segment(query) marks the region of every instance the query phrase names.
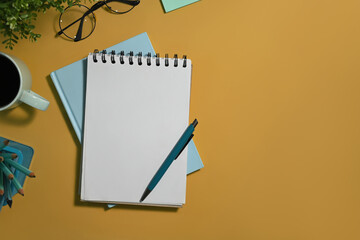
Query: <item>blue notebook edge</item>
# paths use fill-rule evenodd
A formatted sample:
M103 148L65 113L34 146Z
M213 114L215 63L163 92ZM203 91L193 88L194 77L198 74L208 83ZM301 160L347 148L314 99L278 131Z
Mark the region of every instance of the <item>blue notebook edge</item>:
M80 141L81 137L81 131L78 125L74 116L74 114L62 89L58 79L56 75L56 71L50 74L50 76L52 80L63 105L67 113L67 117L68 116L79 141Z

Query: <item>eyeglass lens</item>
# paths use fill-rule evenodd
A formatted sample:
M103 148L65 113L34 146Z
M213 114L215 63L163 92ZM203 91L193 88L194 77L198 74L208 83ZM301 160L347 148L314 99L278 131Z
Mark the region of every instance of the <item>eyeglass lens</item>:
M79 27L80 21L76 21L82 18L85 13L85 12L89 10L90 9L83 5L75 5L71 7L69 7L64 11L60 17L60 27L63 32L68 38L75 39L77 32ZM84 19L82 29L82 38L80 39L84 39L88 37L93 31L95 27L96 21L95 17L93 13L89 13ZM69 27L70 24L74 24L70 26Z
M57 35L63 34L74 41L78 41L87 38L94 30L96 24L96 20L95 16L93 12L94 11L103 6L106 6L105 9L112 13L118 14L122 14L126 13L130 11L136 6L140 3L140 0L108 0L104 1L100 1L96 3L90 8L80 4L76 5L66 8L64 12L60 16L59 22L60 30Z

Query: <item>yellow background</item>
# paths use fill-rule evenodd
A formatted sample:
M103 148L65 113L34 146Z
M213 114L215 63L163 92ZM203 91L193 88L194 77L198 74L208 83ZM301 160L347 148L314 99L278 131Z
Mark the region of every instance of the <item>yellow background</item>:
M141 4L128 14L120 16L112 15L101 9L97 11L97 26L94 33L86 40L76 43L54 37L58 13L52 11L39 15L35 30L43 35L35 44L23 39L12 52L1 45L0 50L17 56L26 62L33 75L33 90L51 101L47 112L36 111L24 105L13 110L0 112L0 135L31 146L36 150L31 167L37 174L37 179L27 179L24 189L25 197L15 195L13 208L4 207L0 215L0 238L13 239L226 239L292 239L360 239L360 19L360 1L283 0L267 1L232 0L226 1L204 0L178 10L165 14L160 1L142 0ZM80 146L49 76L51 72L82 58L95 49L104 49L146 31L157 53L186 54L193 60L193 73L190 120L197 117L199 122L194 139L206 168L188 176L187 202L183 208L175 211L169 209L121 206L107 211L103 205L81 203L77 194L79 174Z

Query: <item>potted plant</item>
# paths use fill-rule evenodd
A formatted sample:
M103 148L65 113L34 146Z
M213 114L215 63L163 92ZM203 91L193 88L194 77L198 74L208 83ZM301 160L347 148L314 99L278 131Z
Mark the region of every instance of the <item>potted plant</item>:
M82 0L0 0L0 33L6 39L2 41L6 48L12 49L18 41L20 39L28 39L31 41L35 41L42 36L34 31L35 27L34 23L37 18L38 13L45 13L47 9L54 8L61 13L67 5L71 6L72 5L77 4Z

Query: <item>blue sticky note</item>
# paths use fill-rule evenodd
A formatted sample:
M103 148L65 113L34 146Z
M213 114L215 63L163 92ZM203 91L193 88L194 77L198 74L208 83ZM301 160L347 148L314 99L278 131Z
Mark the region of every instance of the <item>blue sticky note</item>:
M188 5L196 2L200 0L162 0L162 2L165 12L169 12L174 10Z

